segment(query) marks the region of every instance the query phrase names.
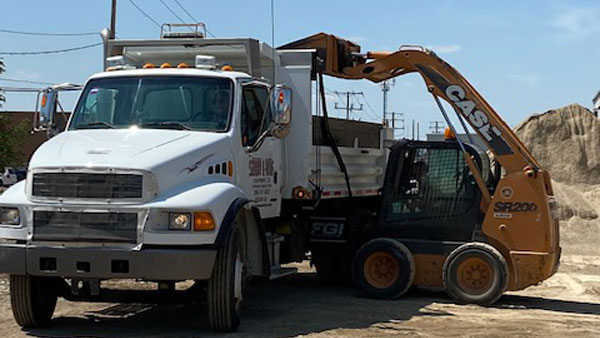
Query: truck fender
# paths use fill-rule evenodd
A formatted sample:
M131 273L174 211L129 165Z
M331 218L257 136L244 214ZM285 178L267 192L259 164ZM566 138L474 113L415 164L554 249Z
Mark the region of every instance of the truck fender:
M216 248L220 248L226 241L228 236L236 222L240 225L240 234L242 237L243 249L248 272L250 275L266 277L270 275L270 264L265 231L260 214L257 208L248 206L250 200L243 197L238 197L230 205L224 217L220 227L214 244Z

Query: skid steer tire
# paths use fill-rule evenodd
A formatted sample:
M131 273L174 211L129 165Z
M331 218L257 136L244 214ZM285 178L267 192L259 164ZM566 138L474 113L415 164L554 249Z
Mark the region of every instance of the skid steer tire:
M57 292L55 280L49 277L39 277L20 275L10 275L10 293L11 305L14 318L18 325L24 328L39 328L48 325L55 310L57 299Z
M508 267L505 259L495 248L487 244L474 242L461 245L449 254L445 261L442 274L444 287L449 295L459 303L467 304L490 305L497 301L506 289L508 281Z
M234 228L230 233L225 243L218 251L212 274L208 282L207 289L207 299L209 322L212 330L218 332L236 332L239 326L241 313L241 303L243 299L243 288L242 278L243 264L241 259L240 246L240 236L238 228Z
M370 297L380 299L394 299L403 295L412 285L415 274L415 264L413 256L406 246L396 240L388 238L378 238L368 242L359 249L354 258L352 268L352 272L355 285L363 292Z

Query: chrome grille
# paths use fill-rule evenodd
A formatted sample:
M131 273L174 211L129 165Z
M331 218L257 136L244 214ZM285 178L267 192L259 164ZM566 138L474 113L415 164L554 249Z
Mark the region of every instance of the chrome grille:
M33 176L33 196L40 197L71 198L100 198L115 199L142 198L143 188L143 176L138 174L108 174L86 173L35 173Z
M95 241L136 242L138 213L96 212L34 211L33 215L34 227L33 240L61 241Z

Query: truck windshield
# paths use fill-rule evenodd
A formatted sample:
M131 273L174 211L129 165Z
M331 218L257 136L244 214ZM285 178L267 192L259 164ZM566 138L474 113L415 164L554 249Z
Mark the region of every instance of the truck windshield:
M69 130L86 129L128 128L130 127L195 130L216 131L223 131L227 130L232 103L232 80L222 78L172 76L145 76L141 77L121 77L91 80L86 86L75 109L73 118Z

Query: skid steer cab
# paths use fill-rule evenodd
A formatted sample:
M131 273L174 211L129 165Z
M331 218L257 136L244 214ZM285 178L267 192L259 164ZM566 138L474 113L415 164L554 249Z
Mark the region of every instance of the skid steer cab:
M375 298L396 298L403 294L412 286L444 286L450 295L458 301L467 303L490 304L499 298L507 286L507 265L501 254L493 246L486 244L480 230L484 215L480 210L481 193L458 144L455 140L440 142L412 141L404 140L395 144L391 149L376 225L371 233L371 239L358 250L353 261L353 279L358 288ZM490 161L487 154L474 145L464 143L465 148L478 167L487 186L494 187L497 179L490 169Z

